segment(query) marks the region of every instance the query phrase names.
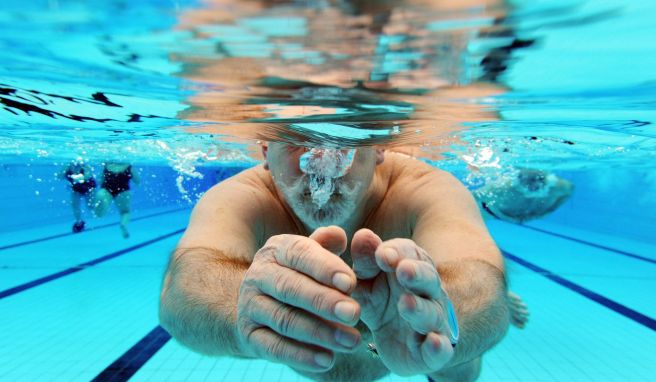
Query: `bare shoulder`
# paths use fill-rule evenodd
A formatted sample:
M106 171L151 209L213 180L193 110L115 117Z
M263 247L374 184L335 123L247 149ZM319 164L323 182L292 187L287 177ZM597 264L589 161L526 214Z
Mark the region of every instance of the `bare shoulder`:
M390 183L390 191L394 190L393 195L406 195L406 200L415 201L421 203L427 202L436 203L448 196L453 203L453 198L470 200L471 195L464 185L454 176L447 172L434 167L422 161L401 153L392 152L386 153L385 164L388 168ZM412 195L412 198L407 198L408 195Z
M385 195L377 211L371 218L369 223L373 229L388 238L395 237L411 237L417 226L422 221L427 222L426 217L430 217L431 224L443 224L450 219L476 220L479 216L476 207L472 207L473 199L465 187L452 175L419 160L402 153L386 151L384 161L377 170L380 179L382 179Z
M413 240L430 253L434 253L439 262L472 258L483 260L503 270L503 261L485 226L473 197L464 185L453 175L410 157L399 155L390 155L392 170L390 190L395 189L388 206L405 206L405 213Z
M266 172L260 165L242 172L219 183L206 192L193 209L188 226L177 247L202 247L232 253L241 253L246 261L253 254L261 240L263 229L263 223L272 209L275 199L270 191L272 186L267 179Z

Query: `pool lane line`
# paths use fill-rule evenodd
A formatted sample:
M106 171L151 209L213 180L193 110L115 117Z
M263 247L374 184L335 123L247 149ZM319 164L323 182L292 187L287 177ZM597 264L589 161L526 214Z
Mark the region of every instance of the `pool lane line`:
M92 382L126 382L172 338L162 327L158 326L149 333L94 378ZM502 250L504 256L537 273L618 313L638 323L656 331L656 320L642 314L616 302L580 286L514 255Z
M126 382L172 338L162 327L158 326L149 333L94 378L92 382ZM656 320L578 285L514 255L502 250L504 256L521 265L551 280L624 316L652 330L656 330Z
M621 250L587 241L573 237L546 230L528 225L518 224L519 226L554 236L581 243L590 246L613 252L629 257L654 264L656 264L656 259L653 259Z
M7 245L3 246L0 246L0 251L17 247L36 243L49 240L77 234L81 234L79 233L68 232L66 233L58 234L45 237L17 243ZM131 221L136 221L170 213L178 212L190 208L188 207L184 207L180 208L146 215L136 218L131 219ZM119 221L115 223L109 223L102 225L92 227L81 232L82 233L96 230L106 228L112 226L118 225Z
M10 288L0 292L0 300L13 295L49 282L63 277L83 270L109 260L143 247L181 233L186 229L182 228L135 245L106 255L84 263L75 266L53 274Z
M521 265L581 295L610 309L652 330L656 331L656 320L617 302L592 291L568 280L517 256L501 250L504 256Z
M92 379L92 382L122 382L127 381L147 362L151 359L153 355L163 347L171 338L170 334L164 330L161 326L157 326L111 364Z

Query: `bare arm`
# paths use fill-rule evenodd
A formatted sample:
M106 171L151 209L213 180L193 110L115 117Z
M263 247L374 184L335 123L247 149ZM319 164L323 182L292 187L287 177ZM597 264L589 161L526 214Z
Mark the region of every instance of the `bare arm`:
M502 339L508 327L509 317L506 299L506 284L502 257L483 223L474 199L462 185L449 175L439 173L424 190L428 192L421 192L417 199L423 208L418 208L417 221L412 239L431 256L436 264L442 286L453 303L459 322L460 338L453 357L446 368L458 365L475 359Z
M264 184L249 184L248 179L238 175L243 181L229 180L212 189L195 208L189 227L171 261L166 276L161 297L160 318L162 324L177 340L196 351L211 355L229 355L259 358L281 363L306 372L320 372L330 370L336 363L336 353L355 351L360 341L360 333L352 327L358 322L359 308L349 294L355 286L355 276L349 266L337 256L346 248L346 233L335 227L315 231L310 237L287 234L276 235L262 229L266 221L270 227L281 221L272 218L276 205ZM264 235L269 238L262 246Z
M195 247L197 248L178 248L172 256L165 278L161 297L160 320L163 327L184 345L195 351L208 355L241 355L236 337L236 310L239 286L249 265L211 248Z
M169 263L161 294L160 319L162 326L184 345L196 351L210 355L240 355L236 334L236 308L240 284L256 249L256 209L252 200L242 197L251 193L248 186L233 180L229 180L207 192L195 208L188 227Z
M460 339L455 350L454 356L446 368L461 364L476 359L502 339L507 330L509 322L509 313L506 298L506 283L502 271L485 261L470 259L457 262L450 262L439 265L438 270L443 287L453 303L459 323Z

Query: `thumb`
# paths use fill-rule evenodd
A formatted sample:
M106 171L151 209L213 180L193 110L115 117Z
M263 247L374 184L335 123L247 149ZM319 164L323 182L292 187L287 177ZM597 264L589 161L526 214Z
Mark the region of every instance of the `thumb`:
M327 227L321 227L316 229L309 237L309 238L314 240L327 250L337 255L341 255L346 250L347 242L347 237L345 231L341 228L337 226L329 226Z
M351 255L353 263L353 268L358 279L364 280L373 278L382 271L377 264L375 258L375 251L382 242L379 236L369 229L360 229L354 234L351 245Z

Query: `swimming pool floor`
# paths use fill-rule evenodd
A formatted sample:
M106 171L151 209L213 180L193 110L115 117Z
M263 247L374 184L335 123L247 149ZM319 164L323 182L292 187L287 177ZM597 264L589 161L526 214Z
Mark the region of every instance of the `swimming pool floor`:
M0 234L0 381L125 381L307 381L287 367L267 362L204 357L184 349L158 327L157 311L160 282L169 255L187 223L189 209L170 208L148 211L136 216L131 225L132 236L127 241L121 238L117 226L110 224L76 235L69 235L69 225L57 225L22 231ZM531 310L531 319L525 331L511 328L503 341L485 355L481 381L652 381L656 375L656 306L653 295L656 288L656 248L649 245L544 223L523 226L489 221L491 232L506 255L512 289L524 298ZM382 381L426 381L421 377L405 378L390 376Z

